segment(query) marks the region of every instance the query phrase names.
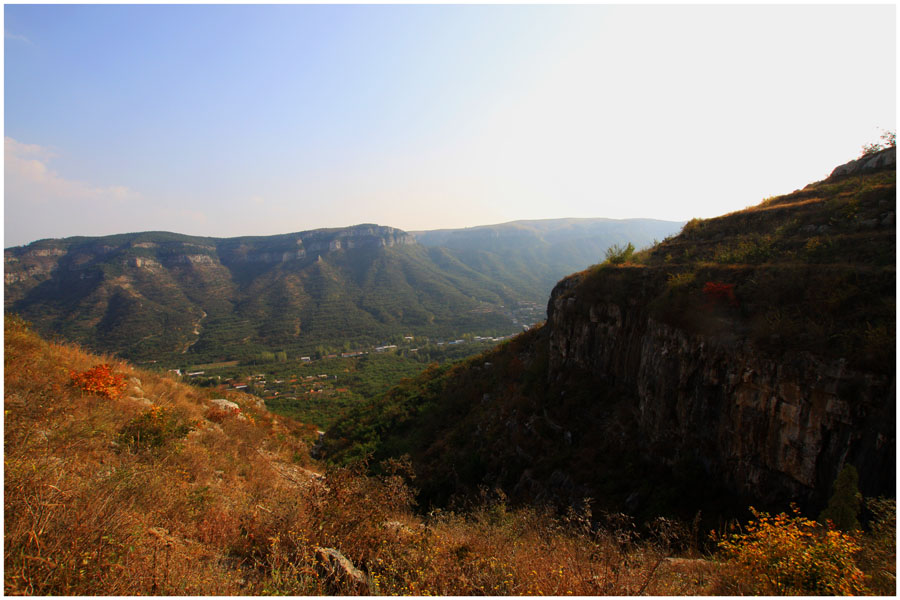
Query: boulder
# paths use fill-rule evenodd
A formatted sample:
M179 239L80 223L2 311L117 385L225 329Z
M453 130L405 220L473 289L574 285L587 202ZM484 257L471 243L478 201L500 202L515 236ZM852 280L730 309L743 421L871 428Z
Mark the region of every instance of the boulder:
M336 549L330 548L316 547L316 571L325 583L326 593L335 595L354 594L360 594L365 595L369 593L369 586L367 576L354 566L352 562Z
M831 173L830 178L841 177L860 174L890 168L896 166L896 148L892 147L869 155L864 156L858 159L839 166Z
M240 412L240 407L237 403L230 401L226 399L214 399L210 402L216 407L227 411L236 412Z

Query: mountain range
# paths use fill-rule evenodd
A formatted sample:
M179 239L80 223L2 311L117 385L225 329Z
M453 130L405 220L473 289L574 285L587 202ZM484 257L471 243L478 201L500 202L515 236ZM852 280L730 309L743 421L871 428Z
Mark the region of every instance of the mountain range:
M5 309L33 322L37 330L135 360L182 361L187 357L196 362L242 358L273 349L307 354L318 348L385 342L407 334L439 339L468 333L506 335L544 318L534 303L542 304L554 282L568 273L599 261L606 247L628 241L639 247L676 232L681 223L651 220L562 219L518 222L466 229L408 233L394 228L368 224L271 236L227 238L198 237L166 232L149 232L44 240L5 250Z

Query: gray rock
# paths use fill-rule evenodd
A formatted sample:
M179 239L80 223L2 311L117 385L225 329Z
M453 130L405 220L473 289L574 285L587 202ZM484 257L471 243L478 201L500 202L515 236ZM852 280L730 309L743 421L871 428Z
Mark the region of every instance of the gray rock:
M213 405L224 410L239 412L241 407L236 403L225 399L213 399L211 402Z
M859 221L858 226L859 229L873 229L877 227L879 223L878 219L868 219Z
M330 548L316 547L316 571L325 583L326 593L338 595L353 594L367 595L370 589L367 576L354 566L352 562L336 549Z
M834 178L860 174L889 168L896 165L896 148L889 148L874 154L862 157L858 159L839 166L833 170L829 178Z

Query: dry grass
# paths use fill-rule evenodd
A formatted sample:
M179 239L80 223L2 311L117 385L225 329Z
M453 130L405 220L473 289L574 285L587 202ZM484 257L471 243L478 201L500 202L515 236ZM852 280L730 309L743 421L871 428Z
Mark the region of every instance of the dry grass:
M565 517L534 508L509 509L501 498L486 498L463 512L414 513L410 488L403 481L411 475L403 462L386 465L386 475L375 479L347 469L328 469L322 478L307 451L316 429L266 413L250 396L228 395L242 407L241 416L210 414L210 393L180 385L156 374L140 371L111 357L93 356L75 347L44 342L13 317L5 320L5 593L11 595L311 595L360 592L327 583L316 573L316 547L335 547L366 573L371 594L688 595L747 591L731 567L694 558L668 560L691 546L684 527L665 520L656 521L640 538L634 525L621 515L605 516L602 528L588 515L574 512ZM105 362L130 383L121 399L85 394L71 384L69 370L82 371ZM148 415L155 412L173 420L156 444L130 444L122 434L155 423Z

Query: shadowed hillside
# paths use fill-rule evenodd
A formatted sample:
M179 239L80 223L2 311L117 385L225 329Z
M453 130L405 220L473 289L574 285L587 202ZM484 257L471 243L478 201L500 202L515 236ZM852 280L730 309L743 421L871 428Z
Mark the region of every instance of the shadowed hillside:
M547 324L497 349L453 367L435 368L349 414L329 430L321 452L342 463L370 454L376 459L410 454L423 501L440 506L475 493L479 486L499 487L516 500L570 503L589 496L597 507L647 516L669 512L687 517L699 507L707 514L729 514L749 501L775 507L794 501L815 512L823 508L839 470L846 464L856 466L863 495L893 494L895 483L895 172L889 162L867 172L837 172L826 180L723 217L687 222L682 233L638 254L623 246L612 250L607 262L561 280L549 300Z

